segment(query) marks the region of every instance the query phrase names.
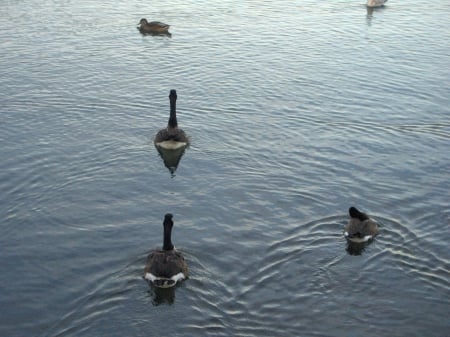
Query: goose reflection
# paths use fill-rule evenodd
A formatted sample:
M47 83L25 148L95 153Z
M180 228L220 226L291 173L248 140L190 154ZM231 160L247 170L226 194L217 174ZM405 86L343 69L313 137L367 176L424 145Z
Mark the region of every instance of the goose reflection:
M369 244L369 242L354 242L347 240L347 245L346 250L349 255L357 256L362 254L366 248Z
M152 301L153 305L157 306L165 303L169 304L173 304L175 301L175 289L174 287L168 288L158 288L154 287L148 291L149 295L152 297Z
M175 172L187 147L183 147L176 149L165 149L161 147L157 146L155 146L164 163L166 167L170 172L172 177L176 176L175 175Z

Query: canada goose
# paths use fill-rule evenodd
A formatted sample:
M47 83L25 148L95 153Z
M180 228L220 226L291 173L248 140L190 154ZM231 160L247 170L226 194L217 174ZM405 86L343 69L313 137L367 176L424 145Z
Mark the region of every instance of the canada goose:
M175 250L171 240L171 235L173 224L172 219L173 215L168 213L165 216L163 224L164 228L164 235L163 246L161 250L155 250L148 255L146 265L144 271L144 278L152 283L155 287L164 288L173 287L178 281L182 281L188 277L188 267L181 253Z
M176 105L177 95L176 90L171 89L169 97L170 101L170 115L167 127L159 131L156 135L154 140L154 144L161 147L165 149L177 149L189 145L189 139L185 133L182 129L178 128L176 113Z
M143 34L168 34L168 30L170 26L164 23L157 21L153 21L149 22L144 18L142 18L139 23L139 28L138 26L139 31Z
M367 0L367 7L371 7L372 8L376 7L380 7L384 5L387 1L388 0Z
M345 228L345 232L344 234L347 239L353 242L366 242L374 238L378 233L378 226L376 222L369 218L367 214L361 212L354 207L350 207L349 210L350 219L348 223Z

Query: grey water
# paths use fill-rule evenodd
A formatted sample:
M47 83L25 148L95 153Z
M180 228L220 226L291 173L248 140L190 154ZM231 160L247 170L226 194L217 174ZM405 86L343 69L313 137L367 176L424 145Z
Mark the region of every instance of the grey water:
M0 2L0 336L309 336L450 336L450 67L450 3L446 0L422 2L391 0L382 8L369 12L361 1L183 1L175 0L146 2L26 0ZM173 242L189 262L190 278L172 291L158 292L141 279L147 253L162 245L162 221L165 213L174 213ZM153 136L167 124L170 88L178 90L178 123L191 138L191 145L170 168L153 145ZM346 244L343 232L350 205L369 213L380 224L380 234L368 245L356 248ZM135 27L141 18L169 23L172 36L142 36Z

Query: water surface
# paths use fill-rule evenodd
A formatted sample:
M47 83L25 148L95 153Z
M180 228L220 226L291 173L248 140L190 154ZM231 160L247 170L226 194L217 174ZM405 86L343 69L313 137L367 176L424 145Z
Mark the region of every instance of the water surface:
M158 335L188 336L445 336L449 334L450 257L448 249L450 217L450 167L448 151L450 143L450 55L448 22L450 7L444 0L424 3L389 1L386 7L368 13L363 2L283 1L256 2L166 1L147 5L139 2L49 1L6 1L0 7L0 125L1 249L0 334L6 336L138 336ZM141 277L147 253L162 244L162 220L166 212L175 214L174 243L189 262L191 278L172 292L156 293ZM169 89L177 89L179 123L192 139L173 176L152 144L152 137L167 123ZM347 246L342 234L352 204L369 213L380 223L380 235L362 251ZM171 23L172 37L141 36L135 27L142 17Z

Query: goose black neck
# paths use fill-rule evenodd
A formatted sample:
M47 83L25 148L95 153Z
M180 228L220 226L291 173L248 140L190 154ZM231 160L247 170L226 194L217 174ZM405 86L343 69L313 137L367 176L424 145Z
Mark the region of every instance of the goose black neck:
M177 126L176 107L176 105L177 95L175 90L171 90L170 93L169 97L170 101L170 115L168 123L168 126L172 128L176 128Z
M368 215L364 213L359 211L358 209L354 207L350 207L349 212L350 216L353 218L357 218L362 221L369 219Z
M172 250L175 248L174 247L171 240L171 235L173 223L171 219L166 216L166 217L164 221L164 235L163 250Z

